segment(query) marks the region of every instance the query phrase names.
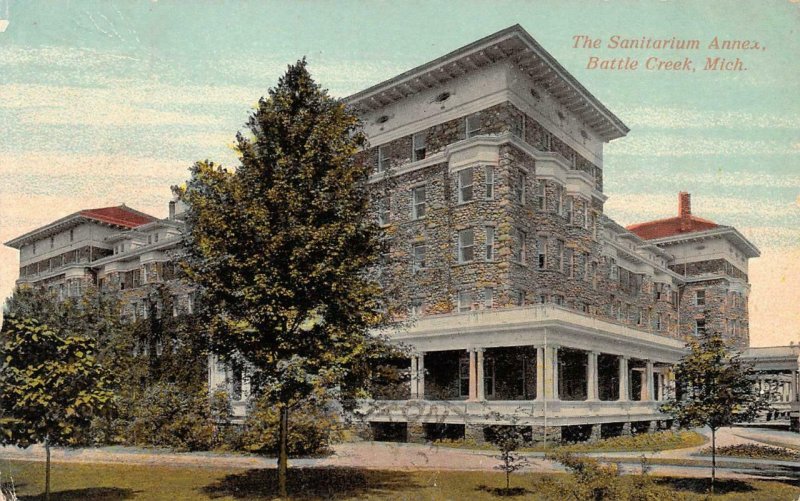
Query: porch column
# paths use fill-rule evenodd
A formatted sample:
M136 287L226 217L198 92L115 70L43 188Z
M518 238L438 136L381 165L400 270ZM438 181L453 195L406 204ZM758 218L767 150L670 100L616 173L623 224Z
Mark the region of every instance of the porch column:
M471 349L468 351L469 355L469 391L468 400L473 401L477 400L477 367L476 354L475 350Z
M477 388L476 396L478 401L485 401L485 391L484 368L484 348L478 348L475 350L476 358L476 380Z
M587 352L587 401L594 401L598 400L599 391L598 382L598 352Z
M619 401L629 401L628 365L628 357L620 356L619 359Z
M536 362L536 393L535 400L538 401L544 400L545 396L544 366L545 362L544 347L537 347Z
M642 400L646 400L650 401L654 400L654 379L653 364L652 360L646 360L646 365L645 369L644 374L646 378L646 384L642 384L644 385L646 394L644 395Z
M425 371L424 362L425 352L420 352L417 357L417 374L416 372L417 380L416 388L417 394L417 398L421 399L425 399Z
M545 349L545 371L544 384L545 398L549 400L559 400L558 387L558 346L550 346Z
M418 387L418 355L414 354L411 358L410 379L410 399L414 400L419 398Z

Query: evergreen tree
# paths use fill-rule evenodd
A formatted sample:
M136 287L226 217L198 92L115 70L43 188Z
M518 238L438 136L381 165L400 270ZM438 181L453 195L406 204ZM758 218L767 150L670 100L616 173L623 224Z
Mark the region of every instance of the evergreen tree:
M236 134L241 164L233 171L207 161L194 164L186 188L176 190L188 206L185 269L190 279L201 285L214 347L221 353L239 353L258 373L262 392L270 397L280 412L279 466L279 494L286 495L287 453L286 443L290 409L320 392L329 393L336 389L343 401L363 394L364 383L370 372L362 363L385 346L368 332L382 320L381 290L370 273L380 254L380 230L370 210L367 182L372 167L356 159L356 152L367 145L358 117L314 82L303 60L291 65L275 87L262 98L246 124L249 134Z

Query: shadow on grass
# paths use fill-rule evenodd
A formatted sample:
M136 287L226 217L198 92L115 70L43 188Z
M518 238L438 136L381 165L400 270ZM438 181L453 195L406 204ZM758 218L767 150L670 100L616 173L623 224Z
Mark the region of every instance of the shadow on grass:
M533 494L533 492L521 487L512 487L507 489L504 487L489 487L485 485L479 485L476 490L489 493L495 496L504 497L512 497Z
M89 488L59 491L51 492L50 501L82 501L86 500L101 501L113 501L134 499L136 492L130 489L117 488L113 487L100 487L96 488ZM41 501L45 499L44 493L34 496L19 496L20 501Z
M407 491L416 487L410 476L402 472L340 467L320 467L316 468L291 468L288 473L287 491L292 499L326 499L397 490ZM277 495L277 469L254 469L240 474L229 475L214 483L202 488L203 492L211 498L232 497L238 499L268 498Z
M704 494L710 492L711 482L709 478L691 478L669 477L656 478L656 483L679 491L687 491L700 494ZM715 493L718 494L754 492L756 489L746 481L731 479L718 479L715 483Z

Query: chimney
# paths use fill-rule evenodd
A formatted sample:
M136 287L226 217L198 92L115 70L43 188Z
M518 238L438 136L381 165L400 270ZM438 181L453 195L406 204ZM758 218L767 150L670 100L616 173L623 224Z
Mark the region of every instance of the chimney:
M691 208L690 195L688 192L679 192L679 207L680 229L681 232L686 232L692 230Z
M170 201L169 204L169 220L174 220L175 218L176 206L175 201Z

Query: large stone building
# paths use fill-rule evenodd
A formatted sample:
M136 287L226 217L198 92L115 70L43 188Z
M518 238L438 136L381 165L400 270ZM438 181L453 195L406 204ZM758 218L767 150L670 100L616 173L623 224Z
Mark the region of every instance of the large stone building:
M735 229L693 216L688 193L680 193L677 217L623 227L604 215L603 144L624 137L629 129L519 26L513 26L346 98L362 117L372 146L360 155L376 167L371 180L377 217L385 229L391 244L382 276L395 301L392 312L403 326L388 332L394 340L413 347L410 385L389 389L360 408L375 437L414 440L450 436L482 438L484 426L499 419L530 427L534 439L595 437L666 426L668 417L657 410L670 388L671 368L683 354L685 337L710 329L724 334L738 348L748 347L748 259L759 255L757 248ZM169 218L161 221L123 206L78 212L6 243L20 250L20 283L48 287L62 294L77 294L90 282L105 290L123 290L129 316L146 315L147 284L164 283L175 289L176 303L191 311L191 288L174 279L174 252L180 244L181 218L172 205ZM209 364L209 388L225 386L233 396L236 414L243 415L249 391L243 369L212 359Z
M362 155L376 166L372 182L380 219L391 238L385 280L398 301L395 316L415 319L390 335L417 351L409 364L413 379L407 393L391 392L391 399L372 401L362 409L377 436L412 439L465 435L480 439L484 426L498 419L494 411L521 425L532 426L533 436L601 436L635 428L650 429L668 419L657 409L669 386L670 368L682 355L685 337L709 329L724 333L738 348L748 345L747 300L747 259L758 256L758 250L736 230L691 215L689 194L681 193L678 217L623 227L604 215L603 144L624 137L629 129L519 26L513 26L346 98L362 115L372 147Z

